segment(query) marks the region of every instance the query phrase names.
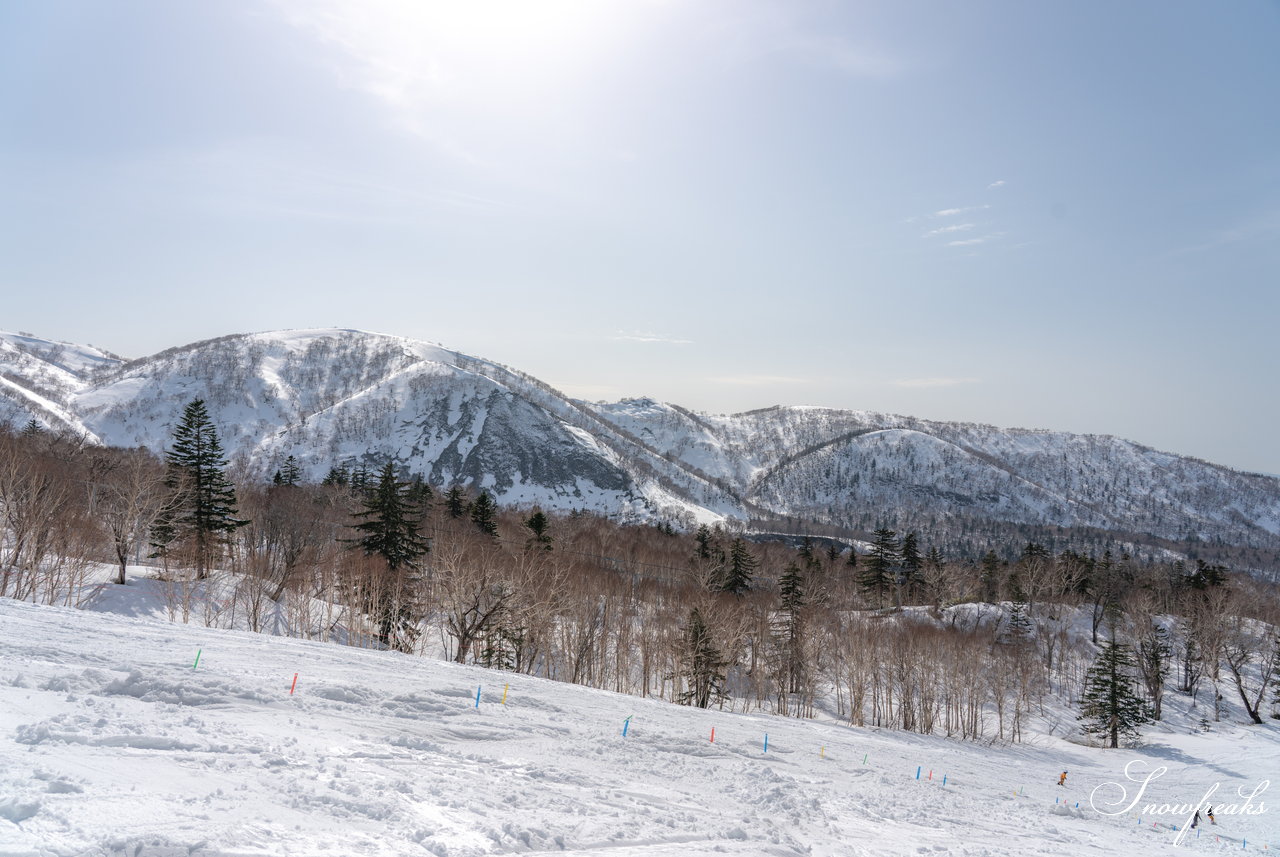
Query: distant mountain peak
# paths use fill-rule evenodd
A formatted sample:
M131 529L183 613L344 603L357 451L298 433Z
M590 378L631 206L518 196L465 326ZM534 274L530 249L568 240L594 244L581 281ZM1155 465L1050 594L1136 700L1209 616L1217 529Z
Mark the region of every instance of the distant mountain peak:
M500 501L680 523L770 519L860 533L886 525L967 554L1023 537L1088 551L1114 540L1154 551L1229 549L1244 557L1275 556L1280 546L1280 478L1236 471L1109 436L1014 429L815 406L776 406L730 415L706 415L643 395L606 404L577 401L524 373L429 342L351 328L314 328L234 334L174 348L127 362L98 348L0 332L0 418L18 426L30 420L107 444L162 449L181 410L193 397L205 399L230 455L247 470L267 475L292 454L311 478L320 479L332 466L377 466L388 459L438 485L463 484L492 492Z

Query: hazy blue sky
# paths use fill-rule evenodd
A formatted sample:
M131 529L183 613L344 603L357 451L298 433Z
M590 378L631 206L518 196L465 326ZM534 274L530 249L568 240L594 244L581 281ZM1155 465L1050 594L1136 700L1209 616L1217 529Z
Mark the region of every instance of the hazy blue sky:
M717 413L787 402L883 410L926 417L1113 434L1234 466L1280 473L1277 325L1280 312L1280 10L1278 2L800 2L796 0L472 0L444 3L379 0L225 0L207 3L0 0L0 327L105 347L130 357L225 333L317 326L356 327L420 338L513 365L589 400L646 395Z

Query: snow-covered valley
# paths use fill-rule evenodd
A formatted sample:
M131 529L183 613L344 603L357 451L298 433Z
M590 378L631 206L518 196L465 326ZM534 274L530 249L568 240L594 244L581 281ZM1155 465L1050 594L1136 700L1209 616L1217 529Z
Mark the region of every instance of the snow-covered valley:
M1273 789L1244 800L1280 771L1280 728L1243 726L1230 716L1207 733L1196 726L1199 715L1170 702L1166 722L1149 728L1140 749L1111 751L1086 747L1040 731L1021 744L987 744L843 725L827 713L810 720L699 709L410 655L164 622L150 581L136 578L128 587L111 586L93 609L38 606L0 598L0 855L27 857L216 857L260 855L464 855L550 853L628 857L644 855L1154 855L1280 848L1280 814L1272 809ZM1217 825L1182 831L1187 814L1142 812L1147 806L1194 804L1216 786ZM1162 768L1139 799L1137 779Z

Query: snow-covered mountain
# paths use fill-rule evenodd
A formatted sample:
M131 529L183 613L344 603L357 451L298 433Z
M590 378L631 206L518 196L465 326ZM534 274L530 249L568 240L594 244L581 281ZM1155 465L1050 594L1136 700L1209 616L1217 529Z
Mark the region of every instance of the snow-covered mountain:
M93 347L46 340L24 333L11 333L0 331L0 421L23 423L32 419L49 428L69 429L78 433L86 433L86 429L70 407L71 398L88 387L92 381L124 363L119 357Z
M1057 528L1088 528L1176 542L1223 540L1231 544L1274 550L1280 543L1280 478L1240 472L1114 437L931 421L875 412L805 407L777 407L728 416L699 415L675 406L639 398L596 408L601 416L726 486L745 502L780 515L864 529L882 525L981 530L983 521L1040 526L1050 535Z
M206 399L228 450L241 465L265 475L293 454L314 479L336 464L376 466L388 457L437 485L460 483L491 491L503 502L595 511L634 518L797 520L863 531L882 525L919 531L946 545L976 551L995 541L1030 535L1062 547L1116 540L1153 551L1198 545L1249 550L1251 564L1280 548L1280 478L1244 473L1111 437L930 421L866 411L780 407L727 416L709 416L644 398L599 405L576 401L518 370L419 341L353 330L323 329L226 336L126 362L101 350L14 334L0 334L0 418L19 426L31 419L111 445L163 447L184 404L197 397Z

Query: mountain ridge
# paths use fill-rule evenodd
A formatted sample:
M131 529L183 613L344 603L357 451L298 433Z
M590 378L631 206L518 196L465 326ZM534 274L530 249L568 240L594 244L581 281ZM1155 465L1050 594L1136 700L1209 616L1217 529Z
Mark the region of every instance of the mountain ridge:
M235 465L261 478L293 455L309 478L320 479L334 465L375 467L386 459L436 485L460 484L492 492L500 501L597 512L629 520L670 520L682 526L771 519L864 533L881 526L929 533L936 541L976 551L997 532L1024 526L1034 532L1082 529L1129 534L1141 540L1275 553L1280 547L1280 479L1165 452L1114 436L939 421L870 411L783 405L726 415L704 414L646 397L592 403L576 399L517 369L418 340L350 328L317 328L226 335L128 360L93 347L0 333L0 419L16 426L29 422L82 435L91 442L161 450L182 407L193 398L205 398Z

